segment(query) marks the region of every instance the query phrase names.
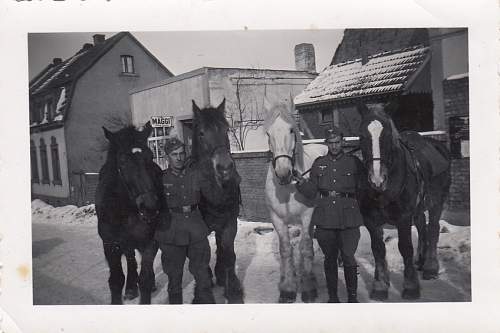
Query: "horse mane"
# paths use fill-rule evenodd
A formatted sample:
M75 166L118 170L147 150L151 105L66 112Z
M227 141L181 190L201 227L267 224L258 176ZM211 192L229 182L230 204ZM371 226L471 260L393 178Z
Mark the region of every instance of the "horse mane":
M288 124L292 127L295 137L295 155L294 153L295 164L300 170L304 170L304 152L301 134L297 126L296 122L291 113L287 104L283 103L278 103L271 106L263 123L264 132L267 132L274 123L279 116Z

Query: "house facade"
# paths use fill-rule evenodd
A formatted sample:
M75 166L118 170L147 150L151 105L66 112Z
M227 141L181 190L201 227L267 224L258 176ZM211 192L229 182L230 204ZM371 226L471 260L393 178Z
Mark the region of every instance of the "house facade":
M159 124L150 140L150 145L155 155L156 162L163 168L167 167L162 146L168 137L176 136L184 140L188 147L191 145L192 125L192 99L201 107L218 105L225 97L226 100L226 115L231 126L240 121L238 111L244 109L245 116L242 120L253 125L241 146L233 136L231 140L233 150L267 150L268 146L266 138L259 125L265 116L264 103L264 96L272 103L288 101L302 91L316 76L315 71L299 70L278 70L231 68L218 68L204 67L199 69L170 78L132 91L130 96L133 120L133 124L141 124L147 121L158 119L162 117L167 118L167 126Z
M67 203L82 204L90 200L85 192L89 181L96 182L96 176L105 159L107 143L103 134L102 126L115 131L131 121L132 117L129 101L129 90L174 76L171 72L160 62L129 32L121 32L107 39L104 35L96 34L93 38L93 43L87 43L73 56L65 60L57 58L30 81L29 91L30 119L30 145L32 196L40 198L55 204L63 204Z

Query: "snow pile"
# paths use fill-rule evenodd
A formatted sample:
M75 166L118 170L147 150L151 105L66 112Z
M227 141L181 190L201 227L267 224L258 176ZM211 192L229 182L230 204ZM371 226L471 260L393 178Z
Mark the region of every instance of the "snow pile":
M54 223L58 224L73 223L81 224L84 223L96 223L97 221L94 204L80 207L70 205L59 207L54 207L38 199L33 200L31 205L32 213L32 222L41 223Z
M450 224L443 220L440 221L441 229L438 244L438 258L442 266L442 262L448 262L453 261L460 266L466 271L470 272L470 226L455 226ZM388 264L391 269L400 270L404 270L403 262L398 247L397 229L384 229L384 240L386 244L387 254L387 260ZM418 243L418 235L416 228L412 228L414 250L416 255Z

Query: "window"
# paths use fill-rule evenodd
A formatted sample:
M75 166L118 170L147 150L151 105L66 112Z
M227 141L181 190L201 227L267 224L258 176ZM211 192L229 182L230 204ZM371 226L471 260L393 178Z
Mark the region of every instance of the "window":
M121 57L122 69L122 73L135 73L133 58L132 56L128 55L122 55Z
M53 119L53 102L51 99L47 101L47 120L49 121Z
M43 138L41 138L40 141L40 148L39 146L40 155L42 170L42 184L50 184L47 154L47 148Z
M58 150L58 145L55 137L51 137L51 156L52 160L53 178L53 184L56 185L62 185L60 168L60 164Z
M333 109L331 108L326 108L321 110L321 122L324 123L329 122L333 122Z
M35 143L31 139L30 142L30 152L31 172L31 179L32 183L39 183L39 182L38 161L37 156Z

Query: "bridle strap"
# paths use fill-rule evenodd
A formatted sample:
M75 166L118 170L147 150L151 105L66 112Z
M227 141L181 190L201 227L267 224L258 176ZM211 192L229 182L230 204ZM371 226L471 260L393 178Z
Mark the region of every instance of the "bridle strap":
M292 164L292 167L294 167L295 162L293 157L290 156L286 154L281 154L283 155L280 155L273 157L272 164L274 169L276 166L276 161L280 158L286 158L290 160Z

